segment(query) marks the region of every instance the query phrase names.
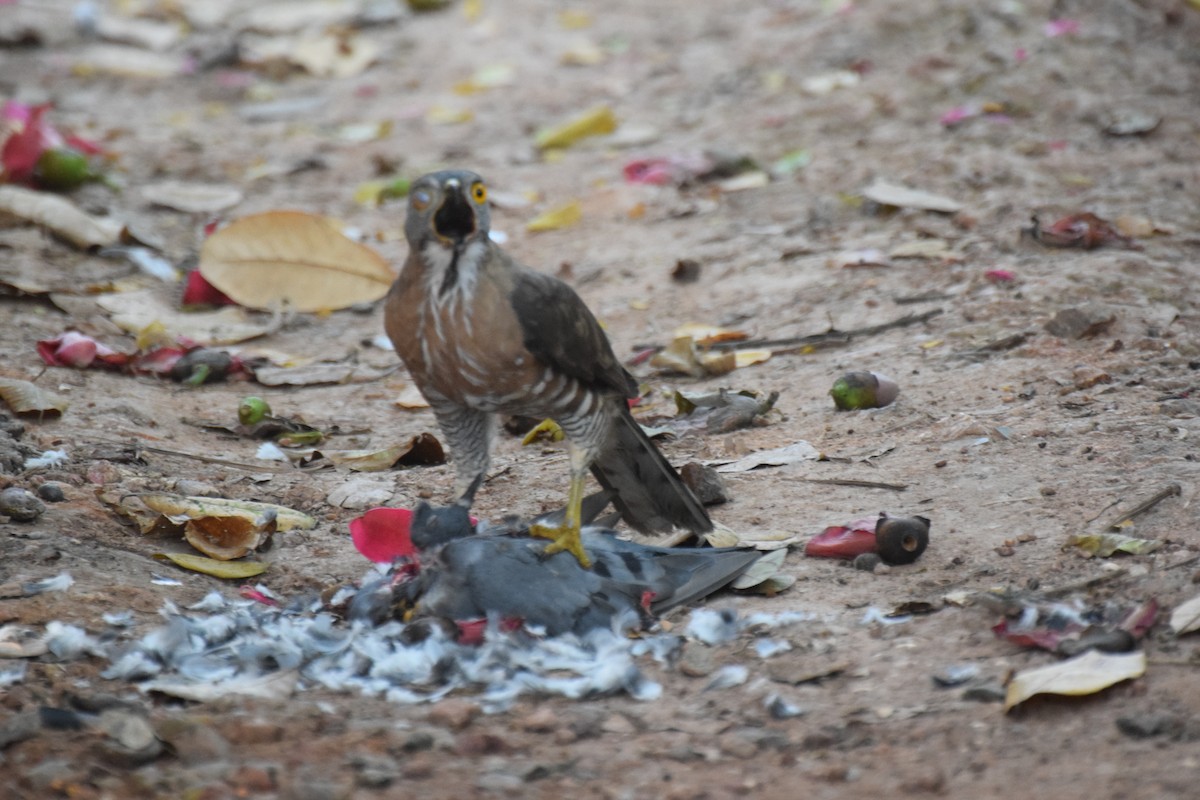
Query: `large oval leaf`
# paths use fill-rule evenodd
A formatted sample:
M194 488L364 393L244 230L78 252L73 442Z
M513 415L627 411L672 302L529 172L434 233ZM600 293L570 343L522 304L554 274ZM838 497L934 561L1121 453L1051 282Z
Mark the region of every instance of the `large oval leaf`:
M307 312L337 309L379 299L386 293L395 275L386 261L372 249L345 237L337 220L297 211L271 211L241 218L215 233L204 242L198 268L207 281L243 306L267 310L293 310Z

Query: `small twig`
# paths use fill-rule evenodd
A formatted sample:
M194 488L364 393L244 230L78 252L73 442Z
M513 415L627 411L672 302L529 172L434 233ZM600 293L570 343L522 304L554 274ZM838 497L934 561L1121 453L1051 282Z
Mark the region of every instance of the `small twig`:
M906 491L909 485L903 484L896 484L872 481L851 479L825 479L805 478L801 481L812 483L830 485L836 485L863 488L873 488L897 491Z
M266 464L254 465L197 454L140 444L127 444L122 442L97 440L106 444L131 447L136 451L143 451L163 455L190 459L212 464L260 472L276 472L281 473L294 471L293 467L279 467Z
M912 314L878 325L847 331L830 330L824 333L778 339L764 339L718 342L706 348L713 351L723 351L749 349L772 349L777 355L827 344L844 344L855 338L874 335L890 330L923 323L943 313L944 309L938 308L918 314ZM662 350L665 346L656 344L634 344L633 351Z
M920 294L904 296L895 296L892 301L898 305L915 304L926 302L950 300L955 297L951 294L940 292L929 292Z
M773 349L777 352L784 352L788 349L799 349L826 343L845 343L854 338L870 336L891 330L925 322L943 313L944 309L938 308L918 314L910 314L882 324L846 331L830 330L820 334L779 339L764 339L735 342L719 342L712 345L710 349L715 350L762 349Z
M1163 569L1165 570L1170 570L1191 565L1200 561L1200 555L1195 555L1174 564L1169 565Z
M1167 498L1173 496L1181 495L1181 486L1177 483L1171 483L1151 497L1135 506L1131 509L1114 520L1106 526L1106 530L1117 530L1125 523L1137 516L1149 510Z
M1107 582L1128 576L1128 569L1121 568L1110 572L1062 585L1048 590L1041 590L1040 594L1047 597L1056 597L1091 588Z

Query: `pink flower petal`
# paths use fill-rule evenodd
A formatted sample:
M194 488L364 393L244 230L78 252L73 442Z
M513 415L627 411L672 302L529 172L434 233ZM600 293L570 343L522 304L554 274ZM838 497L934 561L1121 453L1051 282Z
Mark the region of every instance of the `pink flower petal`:
M1044 34L1049 38L1054 38L1065 35L1071 35L1077 33L1080 29L1080 21L1075 19L1069 19L1063 18L1048 21L1044 27Z
M349 525L353 542L356 548L363 556L376 563L390 563L400 557L416 557L416 551L411 542L410 531L412 511L408 509L375 508L350 521Z
M61 146L64 142L62 136L51 126L41 119L50 107L49 103L29 108L28 117L22 129L8 137L0 151L0 166L9 181L19 183L28 183L32 178L35 167L43 152L49 149Z
M1016 276L1014 272L1008 270L998 269L984 271L984 278L993 283L1009 283L1016 280Z
M239 590L240 597L250 599L265 605L276 607L280 605L279 601L250 586L242 586Z
M953 108L945 112L939 119L940 124L946 127L952 127L961 123L980 114L980 109L978 105L961 105Z

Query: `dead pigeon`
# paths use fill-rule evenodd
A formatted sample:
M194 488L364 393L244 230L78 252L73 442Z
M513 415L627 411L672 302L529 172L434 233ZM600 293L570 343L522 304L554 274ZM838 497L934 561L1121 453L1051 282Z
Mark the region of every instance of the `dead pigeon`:
M710 595L736 578L761 556L757 550L744 548L667 548L647 546L619 539L611 528L595 524L583 527L583 545L594 565L586 570L573 555L565 553L544 554L549 541L529 536L529 524L511 520L498 526L473 526L465 506L434 507L423 503L412 513L410 534L419 567L401 566L402 576L390 575L362 588L350 610L351 618L379 618L386 606L388 616L396 608L415 610L415 616L449 619L459 623L492 617L542 629L550 636L571 632L580 635L597 628L610 628L630 622L643 629L664 612Z

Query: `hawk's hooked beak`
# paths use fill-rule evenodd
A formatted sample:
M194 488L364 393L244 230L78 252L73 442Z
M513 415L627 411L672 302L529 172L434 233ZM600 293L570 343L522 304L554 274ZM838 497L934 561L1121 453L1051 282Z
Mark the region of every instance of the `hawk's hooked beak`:
M463 189L455 181L446 184L445 199L433 218L433 227L436 234L444 240L460 244L476 232L476 215L470 203L463 193Z

